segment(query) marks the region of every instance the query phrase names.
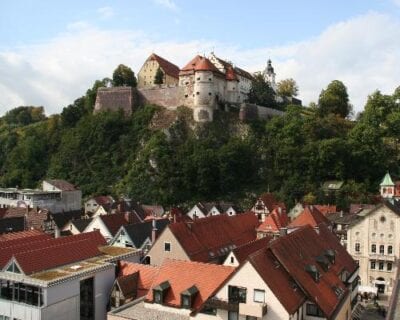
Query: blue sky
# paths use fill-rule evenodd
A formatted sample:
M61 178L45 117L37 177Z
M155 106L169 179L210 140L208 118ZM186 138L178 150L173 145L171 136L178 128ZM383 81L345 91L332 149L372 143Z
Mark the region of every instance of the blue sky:
M376 89L389 93L400 84L398 63L400 56L400 0L376 0L330 1L326 0L282 1L207 1L154 0L96 1L31 1L5 1L0 1L0 114L21 104L44 105L48 113L60 112L63 107L85 92L96 79L109 76L118 63L126 63L137 72L145 58L153 51L181 66L196 53L208 54L212 49L218 55L252 71L257 71L265 67L266 60L271 56L279 79L293 77L300 85L300 97L306 103L316 100L321 89L334 79L343 80L348 87L356 111L361 110L369 93Z

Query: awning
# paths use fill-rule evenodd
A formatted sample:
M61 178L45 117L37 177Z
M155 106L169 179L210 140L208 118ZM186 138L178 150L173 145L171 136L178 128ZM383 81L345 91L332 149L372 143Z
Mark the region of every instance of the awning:
M368 293L372 293L377 294L377 288L372 286L360 286L362 285L358 286L358 292L360 293L364 293L364 292Z

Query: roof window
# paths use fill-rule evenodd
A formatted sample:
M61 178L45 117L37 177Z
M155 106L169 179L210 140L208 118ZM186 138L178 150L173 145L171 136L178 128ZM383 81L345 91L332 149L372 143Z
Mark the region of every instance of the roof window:
M328 259L331 264L334 264L335 262L335 255L336 255L335 251L331 249L328 249L324 251L324 256Z
M330 263L328 259L323 255L319 256L316 257L316 262L320 265L322 269L326 272L328 271L330 267Z
M181 307L183 308L190 309L196 296L199 291L195 285L193 285L193 286L189 288L181 293Z
M308 274L309 273L315 282L319 282L320 277L321 277L319 272L316 266L314 265L306 265L305 270Z
M170 286L169 282L168 281L164 281L166 282L163 282L157 286L153 288L153 301L158 304L163 304L164 299L168 290L169 290Z

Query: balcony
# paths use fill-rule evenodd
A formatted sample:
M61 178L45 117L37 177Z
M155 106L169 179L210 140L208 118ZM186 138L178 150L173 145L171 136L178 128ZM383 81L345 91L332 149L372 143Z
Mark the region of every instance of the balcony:
M375 253L369 253L369 259L373 260L377 260L386 261L394 262L396 259L394 255L383 254Z
M239 310L239 304L234 302L231 302L214 297L211 298L206 301L206 306L210 308L220 309L228 311L238 312Z
M267 312L267 304L263 303L248 304L244 303L239 303L239 313L240 315L249 316L260 318L262 318Z

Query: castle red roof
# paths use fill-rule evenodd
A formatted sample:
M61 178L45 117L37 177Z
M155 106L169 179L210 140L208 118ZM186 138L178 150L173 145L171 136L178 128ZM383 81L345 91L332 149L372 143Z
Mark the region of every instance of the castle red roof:
M239 81L237 76L234 70L231 66L229 66L226 71L226 80L231 81Z
M160 67L164 73L172 77L177 78L179 77L179 67L165 59L153 53L152 53L148 59L149 60L153 60L157 61L160 66Z
M231 267L213 264L209 264L190 261L184 261L165 259L157 275L153 282L152 288L157 286L166 281L168 281L170 285L165 297L163 304L173 307L180 307L181 301L180 302L181 293L195 285L198 291L198 292L195 296L191 308L194 312L199 311L206 300L216 293L217 290L223 283L235 270L235 268ZM146 296L146 300L153 303L153 293L151 289Z
M258 218L251 212L234 216L220 215L212 216L196 220L188 223L182 222L169 225L169 228L192 261L200 261L205 262L214 260L222 256L226 256L229 251L233 248L252 241L256 239L256 229L259 225Z
M215 66L210 60L205 57L198 55L190 61L187 65L180 70L180 73L182 73L194 71L210 71L219 74L223 75L222 74Z
M313 206L306 206L301 214L294 220L289 224L289 227L292 228L308 225L314 227L315 227L323 223L329 225L330 223L329 219L324 216L318 209Z

